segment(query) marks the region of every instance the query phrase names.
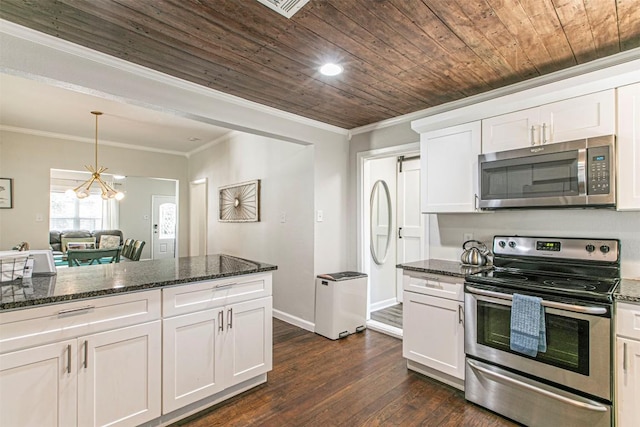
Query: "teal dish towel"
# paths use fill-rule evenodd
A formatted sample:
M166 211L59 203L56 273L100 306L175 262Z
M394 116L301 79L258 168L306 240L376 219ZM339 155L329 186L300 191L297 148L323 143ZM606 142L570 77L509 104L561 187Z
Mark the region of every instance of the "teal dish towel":
M539 352L546 352L547 348L546 337L545 315L541 297L536 297L514 293L511 311L510 336L510 346L511 350L533 357Z

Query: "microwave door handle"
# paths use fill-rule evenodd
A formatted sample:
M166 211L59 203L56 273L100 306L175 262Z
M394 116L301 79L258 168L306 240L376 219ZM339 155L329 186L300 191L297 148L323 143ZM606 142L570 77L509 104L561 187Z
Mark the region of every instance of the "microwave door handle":
M541 304L545 307L554 308L569 311L580 313L597 315L607 313L607 309L603 307L589 306L583 306L563 303L552 301L543 300ZM509 294L485 290L466 285L466 290L470 293L478 295L497 298L507 300L512 300L513 296Z
M587 181L586 177L587 161L587 149L579 149L578 152L577 166L578 190L579 195L583 195L583 196L587 194Z

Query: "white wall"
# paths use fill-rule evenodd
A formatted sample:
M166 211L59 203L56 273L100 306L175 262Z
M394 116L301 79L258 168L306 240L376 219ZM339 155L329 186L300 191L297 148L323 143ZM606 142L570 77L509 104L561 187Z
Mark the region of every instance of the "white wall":
M430 249L432 258L457 260L462 252L463 232L473 232L476 239L491 245L493 236L500 234L530 236L604 238L621 239L621 260L623 277L640 277L640 212L619 212L607 209L557 209L555 210L535 210L501 211L493 213L471 214L446 214L430 215Z
M354 211L350 210L350 198L348 177L350 168L355 168L355 163L349 162L349 144L346 138L342 139L335 138L331 139L326 138L319 140L314 140L314 202L316 214L318 210L323 210L323 220L315 223L315 237L314 241L315 259L315 275L343 271L349 269L350 261L350 255L347 250L350 230L348 226L348 221L353 215Z
M129 238L145 241L145 245L142 252L140 259L151 259L152 235L152 221L153 217L152 204L152 196L157 195L175 196L177 191L177 181L144 177L127 176L124 186L125 198L120 202L119 217L119 226L123 233L125 239ZM189 217L185 215L185 217L179 219L179 223L185 223L187 230ZM179 241L188 241L188 234L179 235ZM185 256L187 252L183 252L179 255ZM182 197L186 197L185 193Z
M0 209L0 250L5 250L22 241L28 241L33 249L49 249L49 195L50 169L79 170L94 157L94 144L2 131L0 131L0 171L3 177L14 178L14 209ZM180 180L180 194L187 194L187 160L184 156L169 155L109 146L99 146L99 162L109 168L109 172L114 174L150 176ZM179 241L180 253L187 254L187 221L180 221L179 234L185 237ZM181 218L188 218L187 212L188 206L186 197L181 197L179 203L179 214ZM43 220L36 222L36 215L41 215Z
M274 264L279 267L273 274L273 293L274 309L310 323L314 323L315 297L314 245L314 146L289 143L265 137L241 133L233 133L229 138L191 158L189 164L191 181L207 177L208 183L208 253L223 253ZM243 223L218 222L219 208L218 187L261 179L261 213L259 222Z

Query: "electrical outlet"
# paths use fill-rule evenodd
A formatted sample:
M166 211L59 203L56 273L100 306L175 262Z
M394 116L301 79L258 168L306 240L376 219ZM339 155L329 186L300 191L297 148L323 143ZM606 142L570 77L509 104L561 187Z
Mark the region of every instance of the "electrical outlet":
M469 240L473 240L473 233L467 232L465 233L463 233L463 242L465 242Z
M286 223L286 212L281 212L280 215L280 223Z

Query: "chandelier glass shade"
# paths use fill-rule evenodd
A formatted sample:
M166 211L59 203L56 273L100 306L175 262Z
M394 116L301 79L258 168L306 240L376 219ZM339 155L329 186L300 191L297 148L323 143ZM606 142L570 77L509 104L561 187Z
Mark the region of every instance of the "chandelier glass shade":
M81 199L88 197L90 193L91 186L95 183L97 183L100 189L102 199L113 199L120 200L124 198L124 193L115 190L101 178L101 173L105 172L107 168L102 166L98 168L98 117L103 113L98 111L92 111L91 114L94 114L96 122L95 127L95 166L85 165L85 168L91 173L91 177L75 188L73 190L76 196Z

